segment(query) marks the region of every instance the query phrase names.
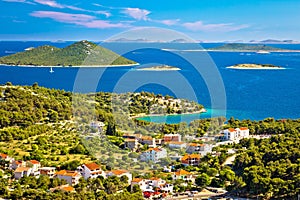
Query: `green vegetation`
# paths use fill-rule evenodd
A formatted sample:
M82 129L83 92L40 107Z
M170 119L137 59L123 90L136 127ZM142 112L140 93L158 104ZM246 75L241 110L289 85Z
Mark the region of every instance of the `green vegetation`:
M227 43L229 44L224 44L224 45L212 48L207 49L209 50L220 51L255 51L282 51L286 49L282 49L269 46L265 45L255 45L245 44L231 43Z
M284 69L284 68L280 66L276 66L271 64L238 64L228 67L227 68L252 68L256 69L265 68L283 69Z
M0 64L17 65L23 65L46 66L80 66L109 65L118 65L135 64L135 62L127 59L107 49L90 42L83 40L84 41L77 42L71 45L61 49L48 45L35 48L22 52L0 58Z

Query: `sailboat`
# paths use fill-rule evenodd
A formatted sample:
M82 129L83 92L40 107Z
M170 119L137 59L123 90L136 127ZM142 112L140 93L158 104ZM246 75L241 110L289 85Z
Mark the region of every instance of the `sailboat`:
M51 67L50 66L50 71L48 72L53 73L54 71L52 67Z

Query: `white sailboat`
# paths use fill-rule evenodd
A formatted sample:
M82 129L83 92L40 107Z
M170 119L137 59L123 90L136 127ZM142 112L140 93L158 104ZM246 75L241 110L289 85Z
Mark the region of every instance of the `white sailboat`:
M53 73L54 71L52 67L51 67L50 66L50 71L48 72Z

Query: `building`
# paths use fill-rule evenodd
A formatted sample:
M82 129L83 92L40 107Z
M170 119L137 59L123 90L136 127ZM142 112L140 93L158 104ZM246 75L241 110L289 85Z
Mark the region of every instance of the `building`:
M172 179L175 180L179 180L190 181L194 182L195 179L191 173L186 171L187 170L180 169L178 170L177 171L172 173Z
M187 146L186 152L190 154L197 153L202 154L200 155L205 155L210 152L212 151L212 145L206 144L191 143L190 142Z
M26 162L25 162L21 160L14 160L11 164L10 168L13 170L15 170L19 167L26 167Z
M57 177L57 178L66 180L67 183L71 185L75 185L79 183L79 180L81 177L80 173L75 171L66 170L63 170L59 171L55 173L55 177Z
M125 170L112 170L107 172L106 171L106 175L107 177L112 176L122 177L123 176L127 176L128 180L128 184L130 184L132 180L132 175L129 171Z
M135 151L138 147L139 144L137 139L133 139L127 138L124 140L124 148L127 148L133 151Z
M140 156L140 160L145 161L149 161L158 162L159 160L159 159L167 157L167 151L163 148L151 148L141 154Z
M242 128L235 128L237 129L232 128L226 129L222 131L223 136L223 140L232 141L239 140L245 138L249 138L249 129L245 127L240 127Z
M166 144L166 142L172 142L170 141L175 142L181 142L181 135L179 134L165 134L163 138L163 140Z
M10 162L14 161L13 160L13 158L12 158L6 154L2 153L0 153L0 160L4 160Z
M51 192L54 192L58 190L66 192L75 192L75 191L74 187L71 186L67 184L65 185L63 185L53 188L50 189Z
M101 168L100 165L99 165L95 163L91 163L87 164L84 164L78 167L77 169L81 174L84 178L84 179L93 178L98 178L96 177L101 176L105 177L105 173L104 172Z
M166 143L170 149L177 149L186 148L186 143L183 142L171 141Z
M29 176L31 174L32 170L31 168L27 167L18 167L14 172L14 177L15 179L19 179L25 176Z
M132 190L134 185L138 185L142 192L146 191L149 190L147 191L154 189L147 184L147 180L146 179L138 178L134 178L131 182L131 192Z
M186 155L181 158L181 163L186 166L190 165L191 166L195 166L199 165L200 161L200 154L189 154L191 155Z
M153 192L159 190L163 191L161 192L172 193L173 191L173 185L171 184L167 184L165 180L163 180L160 178L153 177L149 179L135 178L133 179L131 183L131 191L134 185L138 185L142 192Z
M144 145L146 144L150 147L153 148L157 147L156 146L155 138L153 138L150 136L143 136L137 140L139 141L139 142Z
M54 167L43 167L39 169L40 175L50 176L49 177L49 178L53 178L55 174L56 170L56 168Z
M39 161L35 160L30 160L26 162L26 166L32 168L32 172L39 172L39 168L41 167L41 163Z

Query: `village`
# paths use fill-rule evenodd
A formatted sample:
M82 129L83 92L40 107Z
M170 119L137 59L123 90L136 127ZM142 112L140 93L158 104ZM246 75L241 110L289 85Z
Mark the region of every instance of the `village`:
M38 160L27 160L29 161L16 160L6 154L1 153L0 160L5 162L5 167L13 171L13 175L12 179L18 180L26 176L32 176L36 177L43 176L65 180L66 184L55 188L51 188L51 191L60 190L70 192L76 192L74 186L79 183L80 178L91 179L101 176L106 179L111 176L122 177L126 177L127 183L132 189L136 184L143 193L144 198L170 197L171 195L179 196L174 190L174 185L169 181L154 176L147 178L133 177L132 173L125 169L114 169L107 171L103 170L100 164L95 162L87 163L78 166L76 170L62 170L49 166L42 166ZM218 154L212 149L217 146L224 144L237 143L244 138L249 138L249 128L241 127L235 129L231 128L223 130L218 135L209 137L193 138L193 142L188 142L183 140L181 134L165 134L162 139L156 139L149 136L144 136L141 134L123 134L122 137L124 140L124 147L133 152L138 150L140 146L147 145L148 148L144 151L140 152L138 160L142 162L151 162L155 163L160 162L161 159L169 157L180 162L182 166L198 166L202 157L209 153L214 156ZM180 179L182 185L195 184L196 175L193 173L180 168L175 169L171 164L170 166L163 166L162 172L174 182ZM185 155L168 155L168 151L173 149L179 149L184 150ZM98 129L99 133L102 132L105 125L101 122L92 122L91 126ZM216 195L221 192L227 192L220 188L206 191L211 195ZM197 192L187 191L187 193L181 193L187 195L194 196ZM206 143L212 140L218 141L214 145Z

